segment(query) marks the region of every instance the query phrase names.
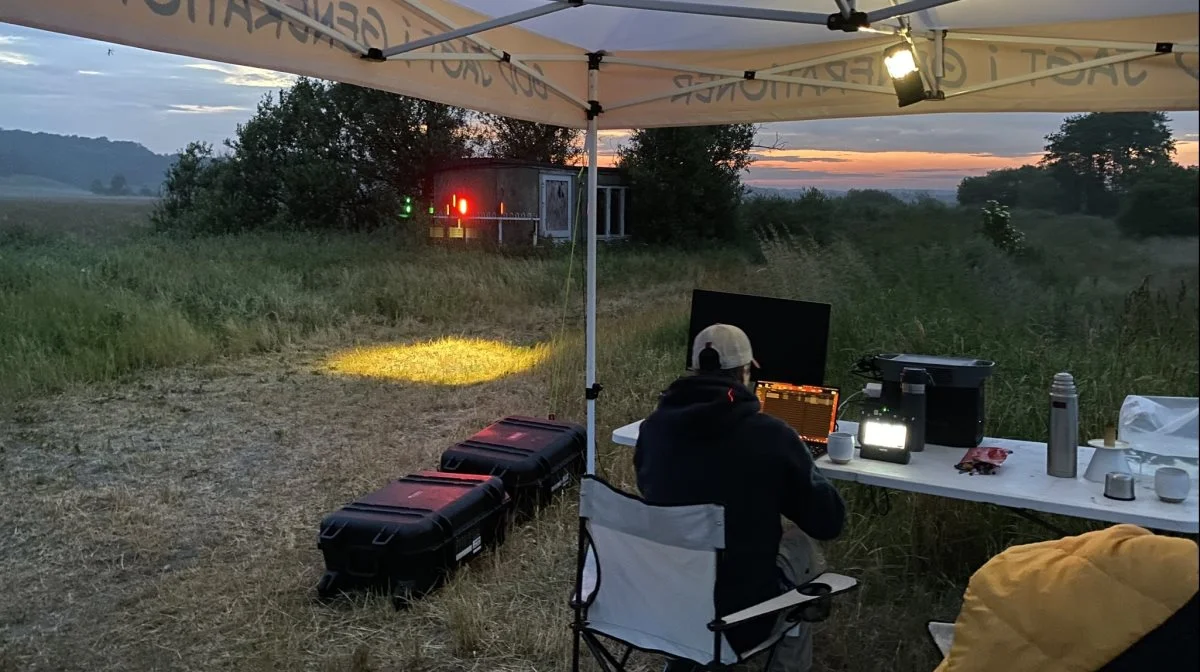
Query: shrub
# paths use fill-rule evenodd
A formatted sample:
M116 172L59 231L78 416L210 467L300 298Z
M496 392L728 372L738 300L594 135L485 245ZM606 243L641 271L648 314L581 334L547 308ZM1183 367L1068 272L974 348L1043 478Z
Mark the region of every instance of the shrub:
M1011 216L1008 208L996 201L989 201L983 211L982 233L996 248L1008 254L1021 254L1025 249L1025 235L1011 223Z
M1132 237L1168 236L1196 236L1200 231L1198 225L1198 172L1196 167L1184 168L1173 164L1145 171L1133 178L1116 222L1122 234Z

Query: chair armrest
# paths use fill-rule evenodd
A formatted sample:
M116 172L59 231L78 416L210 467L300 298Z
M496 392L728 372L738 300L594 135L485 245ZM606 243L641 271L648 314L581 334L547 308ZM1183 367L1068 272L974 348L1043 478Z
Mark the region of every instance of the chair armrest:
M795 607L813 600L831 597L845 592L857 586L857 579L833 573L825 573L800 587L787 592L758 604L728 615L715 621L709 628L715 631L724 630L744 621ZM830 587L830 592L825 595L814 596L801 593L800 589L813 584L822 584Z
M955 632L955 627L953 623L931 621L926 625L933 642L940 652L943 658L948 655L953 643Z

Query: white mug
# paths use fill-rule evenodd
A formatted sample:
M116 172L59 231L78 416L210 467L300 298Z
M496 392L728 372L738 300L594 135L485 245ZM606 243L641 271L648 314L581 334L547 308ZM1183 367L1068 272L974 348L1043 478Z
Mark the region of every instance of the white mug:
M829 435L827 441L827 453L831 461L837 464L846 464L853 458L854 446L854 435L844 432L834 432Z
M1155 473L1155 490L1160 499L1173 503L1183 502L1188 497L1191 487L1190 476L1185 470L1173 467L1161 467Z

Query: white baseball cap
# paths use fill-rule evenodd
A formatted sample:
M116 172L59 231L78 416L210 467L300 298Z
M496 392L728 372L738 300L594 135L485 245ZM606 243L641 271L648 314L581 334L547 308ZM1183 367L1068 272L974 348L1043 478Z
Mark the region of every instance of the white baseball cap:
M717 352L719 359L719 369L724 370L734 369L751 364L757 368L759 364L754 360L750 340L744 331L735 326L717 323L704 329L694 339L692 351L692 368L700 371L700 353L707 348L711 348Z

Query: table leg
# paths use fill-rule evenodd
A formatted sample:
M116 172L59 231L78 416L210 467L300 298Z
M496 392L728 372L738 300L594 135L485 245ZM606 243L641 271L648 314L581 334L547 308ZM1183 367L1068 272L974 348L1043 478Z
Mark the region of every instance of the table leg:
M1062 528L1043 519L1035 513L1022 509L1013 508L1008 510L1025 519L1061 537L1073 536Z

